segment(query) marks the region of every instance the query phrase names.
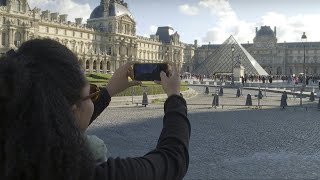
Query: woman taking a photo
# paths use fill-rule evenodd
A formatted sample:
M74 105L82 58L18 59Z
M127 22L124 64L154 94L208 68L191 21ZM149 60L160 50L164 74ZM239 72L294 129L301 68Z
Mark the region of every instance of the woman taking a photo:
M172 74L169 78L162 72L160 82L168 96L164 106L163 128L156 147L144 156L124 159L118 158L110 158L103 162L97 163L84 138L84 133L90 123L108 106L112 96L131 86L139 84L141 82L128 81L128 73L132 64L128 63L118 69L110 80L106 88L98 89L88 83L76 56L66 47L55 41L47 39L35 39L23 43L16 53L12 49L6 56L0 60L0 180L110 180L119 179L124 180L128 179L147 180L167 180L182 179L187 172L189 161L188 149L190 134L190 125L187 115L187 109L185 100L179 96L180 90L179 75L174 67Z

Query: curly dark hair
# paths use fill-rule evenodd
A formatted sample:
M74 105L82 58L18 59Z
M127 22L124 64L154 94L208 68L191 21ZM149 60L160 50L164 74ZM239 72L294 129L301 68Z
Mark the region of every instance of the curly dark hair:
M81 91L85 85L86 81L83 72L76 56L66 47L58 42L48 39L35 39L23 43L17 52L9 55L0 60L0 172L0 180L82 180L87 180L92 179L94 170L94 161L86 145L82 134L75 123L75 119L71 111L71 105L81 98Z

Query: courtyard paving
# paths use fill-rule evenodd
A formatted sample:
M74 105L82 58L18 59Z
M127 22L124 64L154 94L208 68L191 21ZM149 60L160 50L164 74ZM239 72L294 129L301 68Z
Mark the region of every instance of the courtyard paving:
M211 108L213 87L209 95L204 94L204 87L191 87L199 93L197 96L187 99L188 107L188 116L192 125L192 132L190 144L190 163L188 173L184 179L189 180L224 179L320 179L320 122L319 117L320 113L317 109L317 102L311 102L307 99L303 99L304 108L299 106L299 100L289 96L288 103L289 107L283 110L279 107L281 94L269 93L260 101L261 105L270 105L257 110L253 107L235 106L227 106L215 108ZM108 107L90 127L89 133L97 135L106 142L108 150L108 156L133 157L143 155L155 147L162 127L163 109L163 104L161 102L145 107L138 106L122 107ZM245 105L245 94L253 94L253 105L258 103L255 97L257 91L243 90L244 97L235 98L236 89L225 89L225 94L220 99L220 104Z

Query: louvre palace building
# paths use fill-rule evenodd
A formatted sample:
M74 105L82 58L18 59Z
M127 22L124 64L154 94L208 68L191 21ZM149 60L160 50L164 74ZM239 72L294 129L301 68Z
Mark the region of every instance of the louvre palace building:
M240 62L246 59L246 56L250 56L270 75L295 75L297 76L303 72L303 66L305 63L305 71L308 76L320 76L320 42L298 42L285 42L279 43L276 36L277 34L276 27L272 30L270 26L263 26L256 29L256 34L253 40L253 43L240 44L239 51L235 51L233 54L234 62ZM232 57L232 52L231 47L237 43L232 43L227 46L222 46L229 41L230 37L224 44L213 44L203 45L200 47L196 48L191 72L197 69L203 69L202 67L210 65L211 62L217 62L220 57L222 56L218 56L219 58L215 58L219 51L223 49L226 54L230 54L224 59L224 63L228 63ZM300 37L304 34L303 33L299 34L296 35Z
M16 49L25 41L36 38L48 38L56 40L65 45L77 55L81 64L90 72L107 72L107 70L114 71L120 66L128 61L137 61L151 63L166 61L174 62L177 66L181 68L183 64L184 54L184 49L189 46L181 42L179 34L170 27L159 27L156 34L147 38L136 35L136 23L132 14L128 9L127 3L119 0L101 0L101 3L94 9L86 23L83 22L83 18L79 17L73 23L67 20L68 15L57 12L51 12L47 10L42 11L38 8L31 8L28 4L28 0L0 0L0 22L1 26L0 41L0 53L4 53L11 49Z
M128 61L136 61L148 63L156 63L166 61L170 61L176 64L182 72L198 72L195 70L204 67L204 63L216 64L217 58L214 54L221 50L223 44L217 45L211 44L198 46L197 40L192 44L187 44L180 41L180 35L171 27L166 26L162 27L158 27L156 34L145 37L140 36L136 34L136 23L133 15L128 8L128 4L121 0L101 0L100 4L95 8L86 22L81 17L77 18L73 21L68 21L68 15L57 12L51 12L48 10L42 10L36 7L30 7L27 0L0 0L0 53L3 54L11 49L16 49L25 41L37 38L48 38L53 39L65 45L77 55L82 66L89 72L101 72L105 73L109 70L114 71L120 66ZM251 44L239 44L237 51L232 54L232 62L243 59L247 64L251 63L249 70L256 68L255 64L257 61L266 73L277 75L284 74L289 75L303 73L303 54L304 46L301 42L283 43L278 43L276 36L276 29L272 30L269 26L264 26L256 30L256 36ZM306 52L306 70L307 74L320 75L320 42L308 42L305 44ZM231 56L226 56L225 59L219 59L220 63L230 63ZM231 53L230 46L223 47L225 53ZM230 66L222 66L224 72L231 71ZM209 74L215 73L210 69L205 72ZM259 74L261 71L251 71L255 74ZM238 43L233 40L231 43Z

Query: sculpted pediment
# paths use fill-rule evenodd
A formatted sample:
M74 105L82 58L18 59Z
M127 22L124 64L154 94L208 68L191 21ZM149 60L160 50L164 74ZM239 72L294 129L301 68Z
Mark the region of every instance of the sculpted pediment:
M120 15L120 19L124 21L128 21L134 23L134 21L130 16L126 15L122 15L121 17Z

